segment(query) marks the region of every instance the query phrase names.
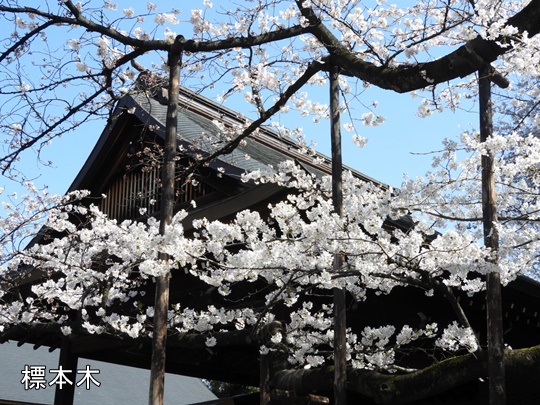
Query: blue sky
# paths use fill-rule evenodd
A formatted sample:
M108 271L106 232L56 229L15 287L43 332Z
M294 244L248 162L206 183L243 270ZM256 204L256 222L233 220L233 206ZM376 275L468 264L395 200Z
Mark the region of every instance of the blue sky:
M366 105L373 100L379 101L378 113L385 117L386 121L378 127L357 126L358 131L361 136L368 138L368 144L363 148L358 148L351 141L352 133L343 131L343 151L345 164L371 177L398 188L406 172L411 178L421 175L430 169L431 155L421 155L441 148L441 141L445 138L456 138L462 130L477 127L478 116L475 111L467 113L463 111L436 113L429 117L420 118L415 114L421 99L378 89L373 89L366 97ZM18 167L39 186L47 185L52 193L62 193L66 191L87 158L105 126L105 120L95 120L56 140L44 149L40 157L42 161L50 161L54 164L49 168L38 162L35 153L27 153ZM322 121L316 125L308 118L301 124L308 138L317 142L316 149L325 154L330 154L328 121ZM1 179L7 193L19 189L18 184L6 179ZM234 110L244 107L233 102L224 104ZM342 124L348 121L347 116L342 116ZM321 98L326 97L326 92L321 94ZM328 100L317 100L324 103Z
M377 127L357 127L359 135L368 139L367 145L361 150L351 142L352 133L343 131L344 163L376 179L396 187L400 186L404 173L414 178L430 169L431 156L412 155L441 149L441 141L445 138L456 138L463 129L469 129L477 127L478 116L474 111L470 113L445 111L422 119L415 116L422 97L413 98L408 94L399 94L371 87L367 90L363 89L360 82L360 101L365 105L371 105L374 100L379 101L379 107L374 111L386 119L385 123ZM59 139L55 139L52 144L45 148L40 156L41 161L52 161L52 167L47 167L38 162L36 154L26 153L17 167L39 186L47 185L52 193L62 193L66 191L91 151L105 125L105 121L92 121ZM308 139L317 142L317 150L330 155L329 138L329 123L323 120L319 125L312 125L310 117L300 122L297 117L285 115L282 122L288 126L302 126ZM7 190L4 195L20 190L19 184L3 178L0 183ZM314 91L316 101L328 104L328 88L324 87ZM144 11L144 3L134 5L130 2L120 1L119 10L128 6L134 6L137 11ZM231 102L224 105L234 110L244 111L245 104ZM166 10L176 3L165 0L160 3L160 9ZM182 24L173 27L179 32L188 32L191 28ZM218 95L223 89L216 87L212 93L204 93L213 96ZM353 112L359 116L368 110L361 107ZM201 7L202 1L190 2L190 7ZM64 43L67 37L59 37L54 39ZM348 117L342 115L342 123L349 122ZM187 11L181 14L182 19L188 18Z

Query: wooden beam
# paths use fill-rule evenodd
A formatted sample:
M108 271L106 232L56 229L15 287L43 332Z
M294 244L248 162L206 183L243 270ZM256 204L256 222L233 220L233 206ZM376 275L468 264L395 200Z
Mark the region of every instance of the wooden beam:
M260 185L234 196L222 200L214 204L210 204L201 208L190 212L188 216L184 219L183 224L185 231L193 229L193 220L198 219L205 218L210 221L225 218L259 203L267 200L287 189L274 183L268 183Z

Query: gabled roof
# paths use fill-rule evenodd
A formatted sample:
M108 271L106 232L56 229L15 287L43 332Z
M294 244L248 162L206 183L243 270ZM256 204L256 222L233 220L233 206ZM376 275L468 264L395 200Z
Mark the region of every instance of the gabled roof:
M331 161L329 157L315 152L306 153L303 147L290 139L283 137L276 131L268 127L261 127L257 132L250 135L231 153L222 155L208 164L211 168L223 170L225 175L236 178L246 172L257 170L267 170L286 160L295 160L308 170L316 175L331 174ZM228 128L241 126L250 122L246 117L185 88L181 88L179 96L178 123L179 147L188 155L208 155L224 145L227 141L218 127L218 123ZM96 168L107 161L106 156L113 143L123 141L119 139L110 139L119 132L117 127L123 125L127 116L132 115L164 140L165 134L165 126L167 105L166 90L158 94L150 95L141 90L127 95L119 101L109 123L103 132L90 156L70 187L69 191L85 188L88 177L93 179ZM384 186L383 184L351 168L346 168L362 179Z

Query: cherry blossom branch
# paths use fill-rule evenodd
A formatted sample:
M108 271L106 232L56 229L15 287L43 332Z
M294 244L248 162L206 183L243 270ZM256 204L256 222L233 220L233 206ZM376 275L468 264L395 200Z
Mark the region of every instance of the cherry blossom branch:
M0 12L32 14L42 17L52 22L52 24L76 25L85 28L91 32L95 32L115 40L125 45L128 45L145 51L156 50L168 51L172 49L172 44L165 40L142 40L125 35L113 28L96 23L86 18L71 0L68 0L63 2L73 16L73 18L63 16L43 11L39 9L31 7L10 7L0 5ZM257 35L250 35L246 37L235 37L219 40L205 41L183 40L183 49L188 52L209 52L229 49L238 47L243 48L247 48L268 43L296 37L308 31L300 25L295 26Z
M46 30L49 26L54 25L54 21L49 20L34 29L26 34L17 41L11 46L0 54L0 63L4 61L9 55L15 52L18 48L22 46L33 37Z
M102 71L98 74L93 74L85 77L94 78L101 76L104 77L105 81L104 85L100 86L93 94L86 98L78 104L70 107L69 111L58 120L51 125L44 123L48 127L42 131L38 135L23 143L14 151L0 157L0 162L3 175L9 170L20 155L24 151L31 148L36 144L44 139L50 139L54 137L59 136L63 133L71 130L74 128L69 128L57 134L52 133L59 128L71 118L88 106L102 94L108 93L112 102L118 98L112 91L112 76L115 69L134 60L145 52L141 49L137 49L132 52L124 55L116 61L114 68L110 68L104 67ZM33 103L27 102L31 109L33 109L37 116L40 116ZM69 79L65 79L54 84L54 86L65 83ZM45 88L51 87L52 85L42 87ZM89 115L93 114L90 111ZM74 78L69 80L76 80Z
M71 0L61 2L67 7L74 17L72 18L48 12L32 7L10 7L0 5L0 12L16 14L32 14L41 17L50 21L54 24L70 25L81 26L89 31L98 33L113 39L123 44L142 49L145 51L154 50L169 50L172 45L163 40L140 40L123 34L111 27L107 27L93 22L84 17Z
M409 65L403 65L393 68L386 66L377 66L372 63L361 60L352 52L344 46L341 42L317 16L311 7L304 7L304 0L295 0L301 13L309 23L309 30L325 47L332 57L342 68L342 74L358 78L382 88L404 93L434 85L451 80L458 77L465 77L477 71L481 67L480 63L490 63L494 61L501 55L512 50L512 44L504 38L499 38L494 41L484 39L480 36L468 42L455 51L434 61ZM522 10L509 19L505 25L516 27L522 33L527 32L531 38L540 32L540 0L533 0ZM507 42L508 46L503 47L499 44Z

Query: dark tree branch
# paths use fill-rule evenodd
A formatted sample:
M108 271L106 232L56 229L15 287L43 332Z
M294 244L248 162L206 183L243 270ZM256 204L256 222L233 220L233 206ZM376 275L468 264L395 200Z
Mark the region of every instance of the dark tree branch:
M442 294L445 299L449 302L452 309L457 318L461 325L472 330L475 330L470 323L468 318L465 312L458 299L455 295L451 287L445 284L437 279L432 279L431 284L433 285L435 290ZM479 339L477 335L475 335L475 339L479 350L481 353L482 349Z
M401 375L383 373L370 370L348 369L348 390L355 392L370 398L378 404L398 405L405 404L432 397L483 377L486 373L486 364L485 359L479 358L473 354L467 354L450 358L418 371ZM273 388L285 390L295 390L300 393L331 391L333 371L331 367L313 369L291 370L282 370L275 373L271 381ZM530 348L515 350L505 350L505 364L507 369L512 377L512 383L520 387L526 388L527 384L540 378L540 345Z
M404 93L434 85L460 77L465 77L479 70L481 61L488 64L494 61L501 55L508 52L513 48L509 38L500 38L495 41L486 40L478 36L448 55L431 62L403 65L393 68L385 66L378 66L372 63L361 60L341 43L339 39L322 23L311 8L302 7L303 0L295 0L303 16L309 21L309 30L325 47L336 62L342 69L342 74L358 78L382 88ZM540 0L532 0L526 7L508 20L507 25L516 27L522 33L527 32L530 38L540 32ZM503 47L498 43L507 43L508 47Z
M89 31L101 34L129 46L146 51L155 50L162 50L167 51L172 50L173 45L165 40L141 40L125 35L113 28L96 23L86 18L70 0L64 3L73 16L73 18L42 11L36 8L30 7L16 7L0 6L0 11L16 14L31 13L46 19L52 24L74 25L83 27ZM219 40L203 41L183 40L183 47L186 52L209 52L229 49L237 47L242 48L247 48L294 37L307 32L307 29L299 25L296 25L289 28L285 28L262 34L244 37L236 37Z
M263 112L258 119L251 122L249 126L242 131L237 137L218 150L206 156L198 161L197 164L188 169L184 172L184 176L194 172L199 167L223 155L233 152L242 141L244 139L249 136L275 114L279 112L282 107L286 105L287 101L309 81L309 79L324 68L324 64L319 62L311 62L300 78L286 89L286 90L274 104L273 106Z
M183 45L186 52L208 52L234 48L234 47L247 48L294 37L309 31L320 40L342 70L342 74L358 78L382 88L402 93L424 88L460 77L464 77L478 70L481 62L490 63L494 61L501 55L510 51L512 47L511 38L500 38L495 41L486 40L480 37L475 38L451 53L434 61L394 67L380 66L361 60L341 43L337 37L324 25L311 9L302 6L302 1L297 0L297 4L304 17L308 19L310 25L303 27L298 25L262 34L244 37L235 37L218 40L204 41L186 40ZM59 24L81 26L90 31L105 35L121 43L144 51L157 50L170 50L172 45L164 40L140 40L123 34L113 28L104 26L94 22L83 16L70 0L66 5L74 17L66 17L46 12L30 7L14 7L0 6L0 11L11 13L31 13ZM507 24L516 27L522 33L527 32L530 37L540 33L540 0L532 0L526 7L508 20ZM507 47L502 47L499 43L508 43Z
M78 104L71 107L68 113L64 115L57 121L48 127L38 135L23 143L14 151L1 157L0 161L2 173L5 173L17 159L20 154L24 151L31 148L44 139L48 139L53 138L59 134L55 135L52 133L58 129L72 117L74 116L84 108L92 103L97 97L106 92L110 94L110 87L112 84L112 76L114 69L133 60L144 53L142 50L138 49L121 57L116 63L115 67L111 69L105 67L101 73L105 80L105 85L98 88L91 96L87 97ZM27 103L34 108L31 102ZM99 75L92 75L93 78Z
M207 52L223 50L235 48L248 48L295 37L308 32L307 29L299 25L296 25L289 28L285 28L258 35L243 37L236 37L220 40L216 40L204 42L200 42L192 40L187 40L184 45L186 51L193 52Z
M46 30L50 26L54 24L54 21L49 20L34 29L26 34L17 41L10 47L4 51L0 55L0 63L4 61L9 55L16 51L19 47L24 45L28 40L37 35L41 32Z
M64 123L66 122L84 107L90 104L102 93L106 92L106 88L100 88L89 97L88 97L80 103L72 108L69 112L37 136L32 138L28 141L20 145L16 150L1 157L0 158L1 169L3 174L6 172L17 159L20 154L24 151L31 148L43 139L50 136L51 138L55 136L51 134Z
M155 50L169 50L172 45L164 40L140 40L123 34L113 28L98 24L85 18L73 4L71 1L66 1L65 4L73 15L73 18L59 15L43 11L39 9L31 7L10 7L0 5L0 12L16 14L33 14L52 22L54 24L58 24L72 26L79 26L85 28L89 31L99 33L117 41L125 45L129 45L135 48L139 48L146 51Z

